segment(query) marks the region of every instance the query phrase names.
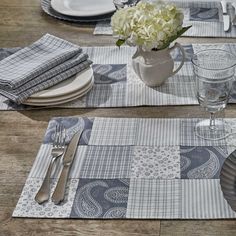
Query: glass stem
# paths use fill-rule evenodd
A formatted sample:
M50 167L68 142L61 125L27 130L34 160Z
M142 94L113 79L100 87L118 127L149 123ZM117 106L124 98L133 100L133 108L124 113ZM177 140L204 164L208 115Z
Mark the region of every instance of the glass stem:
M215 113L210 113L210 123L209 128L211 131L215 130Z

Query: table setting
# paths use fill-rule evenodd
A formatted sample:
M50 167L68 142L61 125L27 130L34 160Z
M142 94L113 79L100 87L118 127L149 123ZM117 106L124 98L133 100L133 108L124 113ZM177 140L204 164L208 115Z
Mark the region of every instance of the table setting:
M236 43L230 39L236 37L235 16L236 3L232 1L192 1L175 0L162 2L123 0L80 1L64 0L42 0L38 5L43 12L42 19L47 15L48 25L55 23L55 30L37 34L31 41L23 44L18 42L0 45L0 115L4 130L0 131L0 144L4 142L3 149L0 153L3 157L2 167L7 166L7 160L13 157L15 177L9 179L1 188L6 188L8 182L15 181L21 185L9 212L3 208L11 218L9 225L20 220L43 222L47 225L58 220L74 225L81 220L93 220L104 226L106 220L118 222L120 228L123 221L143 225L142 222L164 224L169 221L178 226L181 221L190 222L191 228L194 223L228 222L233 226L229 229L233 236L236 231L234 224L236 217L236 114L234 110L236 99ZM73 34L83 31L86 25L95 27L87 35L97 41L104 39L102 35L114 39L111 44L104 41L104 45L93 43L87 44L78 39L69 37L68 32L57 31L56 24L60 30L67 29L74 30ZM17 171L24 172L24 177L17 179ZM195 37L212 37L196 42ZM11 231L6 224L4 229L7 233ZM36 232L26 226L28 233ZM181 228L177 235L181 235L185 229ZM13 140L14 145L8 144L8 140ZM212 39L222 37L221 42ZM183 42L181 38L192 38ZM6 170L2 175L10 176ZM66 22L74 23L68 26Z

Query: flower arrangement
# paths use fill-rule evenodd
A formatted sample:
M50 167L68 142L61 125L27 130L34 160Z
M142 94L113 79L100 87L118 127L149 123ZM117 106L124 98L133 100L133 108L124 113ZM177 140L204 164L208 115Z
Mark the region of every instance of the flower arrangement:
M182 27L183 21L183 13L173 4L165 4L162 2L158 2L152 3L141 1L135 6L122 9L118 10L112 17L111 24L114 36L119 37L115 45L120 46L125 42L131 46L140 46L143 50L147 51L156 50L160 50L168 47L170 44L172 42L180 36L192 26Z

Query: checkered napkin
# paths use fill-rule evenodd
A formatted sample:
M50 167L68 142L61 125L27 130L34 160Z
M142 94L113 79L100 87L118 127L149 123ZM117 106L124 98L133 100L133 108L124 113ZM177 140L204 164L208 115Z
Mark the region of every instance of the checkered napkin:
M20 50L0 61L0 93L16 103L20 103L33 94L56 84L62 81L87 68L92 62L88 59L88 55L82 51L81 47L80 47L62 39L56 37L49 34L47 34L31 45Z

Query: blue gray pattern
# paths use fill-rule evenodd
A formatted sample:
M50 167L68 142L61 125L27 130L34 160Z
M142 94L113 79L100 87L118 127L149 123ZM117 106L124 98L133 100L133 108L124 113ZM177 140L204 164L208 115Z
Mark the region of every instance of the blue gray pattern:
M183 45L183 46L185 53L186 57L185 61L186 61L190 62L192 57L194 53L193 48L191 44L187 45ZM180 51L178 50L174 50L172 54L171 54L174 60L174 61L179 62L183 61L182 60L182 55Z
M116 179L112 180L108 179L104 180L96 179L80 179L78 187L76 192L74 201L70 217L75 218L125 218L128 199L129 185L129 180Z
M236 218L236 213L231 210L224 198L220 188L219 179L219 172L224 161L232 148L229 144L225 145L213 144L206 140L195 140L192 128L198 119L165 119L111 118L59 117L58 117L50 121L45 137L45 143L40 148L13 215L17 217L72 218L104 218L111 219L115 218L146 219L203 219ZM85 145L80 145L77 149L74 161L70 172L67 190L68 194L63 204L55 206L52 201L40 206L35 202L34 197L44 178L50 159L51 146L49 144L54 133L56 123L63 123L68 130L68 136L72 136L73 132L79 129L92 129L90 141L85 140ZM62 167L59 162L52 173L52 192L56 184ZM232 127L236 127L236 119L226 119L231 123ZM141 138L137 134L137 128L148 132L140 132ZM140 146L134 146L138 139Z
M193 21L203 21L212 22L219 21L219 15L218 8L190 8L190 20Z
M180 152L181 174L181 178L184 179L218 179L219 177L221 168L224 161L228 154L227 152L227 148L225 147L221 147L207 146L203 147L199 146L198 147L190 146L180 146Z
M125 178L129 178L130 176L131 161L132 153L132 148L129 146L88 146L85 154L86 158L83 163L82 170L81 168L80 178L89 178L108 179L121 178L119 177Z
M93 68L94 76L94 81L95 85L98 84L110 84L124 82L122 83L126 82L127 78L126 65L118 64L105 64L101 65L97 64L95 64L91 67Z
M76 117L71 117L67 119L59 118L53 118L49 123L43 142L44 144L48 144L53 142L54 134L56 125L60 123L65 127L66 131L66 143L68 143L72 137L74 133L78 131L79 130L83 130L83 132L81 138L79 142L79 145L88 145L88 144L90 137L94 119L93 118L81 117L80 118Z

